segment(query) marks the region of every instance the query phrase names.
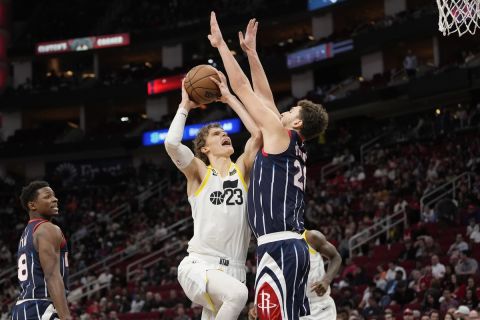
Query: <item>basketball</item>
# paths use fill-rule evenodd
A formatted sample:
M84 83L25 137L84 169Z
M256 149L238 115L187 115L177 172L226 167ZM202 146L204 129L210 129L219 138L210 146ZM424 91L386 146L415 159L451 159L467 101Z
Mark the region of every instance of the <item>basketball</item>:
M209 65L198 65L190 70L187 74L184 82L185 88L191 100L197 103L202 104L208 104L218 99L221 95L220 91L216 83L211 80L210 77L213 77L219 81L220 81L217 72L215 68Z

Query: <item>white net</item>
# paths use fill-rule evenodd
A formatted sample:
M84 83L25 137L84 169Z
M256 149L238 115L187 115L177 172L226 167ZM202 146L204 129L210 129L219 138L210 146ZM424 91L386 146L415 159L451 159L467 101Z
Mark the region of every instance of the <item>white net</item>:
M466 33L475 34L476 30L480 28L480 0L437 0L437 3L439 11L439 31L445 35L449 35L457 32L460 37Z

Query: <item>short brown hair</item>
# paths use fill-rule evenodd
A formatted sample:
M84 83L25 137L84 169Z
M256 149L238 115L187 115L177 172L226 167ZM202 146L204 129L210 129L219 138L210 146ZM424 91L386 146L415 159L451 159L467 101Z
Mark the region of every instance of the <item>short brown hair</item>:
M219 128L223 129L221 125L218 123L212 123L204 126L199 130L197 135L193 142L195 156L197 157L208 165L210 164L209 160L206 154L201 151L201 147L202 148L205 146L206 142L210 129L215 128Z
M314 138L318 136L325 131L328 126L329 119L328 114L325 109L321 104L317 104L309 100L301 100L296 104L301 107L300 116L303 123L302 127L300 130L300 134L307 140Z

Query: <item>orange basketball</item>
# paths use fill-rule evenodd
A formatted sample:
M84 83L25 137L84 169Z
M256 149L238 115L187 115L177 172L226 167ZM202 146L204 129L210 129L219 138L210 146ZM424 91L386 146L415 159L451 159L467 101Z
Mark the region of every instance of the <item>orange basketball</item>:
M209 65L198 65L190 70L187 74L185 80L184 85L187 92L191 100L197 103L202 104L207 104L212 102L218 99L221 95L220 91L216 83L211 80L210 77L213 77L219 81L220 81L217 72L215 68Z

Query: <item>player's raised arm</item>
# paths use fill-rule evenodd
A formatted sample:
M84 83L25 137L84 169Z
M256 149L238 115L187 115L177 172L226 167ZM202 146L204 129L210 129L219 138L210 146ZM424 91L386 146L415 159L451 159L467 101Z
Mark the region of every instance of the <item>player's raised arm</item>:
M249 174L254 161L255 156L262 144L262 136L261 131L244 106L229 90L226 77L222 72L218 72L221 82L212 77L211 78L218 86L221 92L221 96L220 101L230 106L240 118L242 122L251 135L246 144L243 152L236 162L243 174L247 184L248 184Z
M190 100L182 82L182 100L175 116L171 124L165 140L165 147L168 154L179 170L183 172L189 181L189 182L200 181L205 173L206 167L202 161L194 156L193 152L186 146L181 143L187 116L191 109L198 107L196 103ZM196 186L192 186L194 190Z
M251 19L248 24L244 35L242 31L239 31L239 41L242 49L248 58L253 86L254 91L268 108L274 112L279 117L281 116L275 104L272 92L265 72L259 58L256 48L256 38L258 27L258 21L255 19Z
M58 227L50 223L44 223L36 230L35 234L40 261L40 262L45 278L49 295L61 320L71 319L66 298L65 287L62 275L60 273L60 247L63 240L62 234Z
M271 110L264 105L262 101L254 92L247 77L233 56L223 38L214 12L211 12L211 33L208 37L212 46L218 49L225 67L232 89L243 103L247 110L259 127L262 132L265 152L277 154L286 150L289 144L290 140L288 133L283 126L278 116Z
M340 255L336 249L331 243L327 241L326 237L320 232L315 230L308 230L306 234L306 240L316 251L329 260L328 270L326 271L325 275L322 280L318 282L313 284L311 290L316 292L320 296L324 295L327 291L328 287L335 277L341 267L342 259Z

